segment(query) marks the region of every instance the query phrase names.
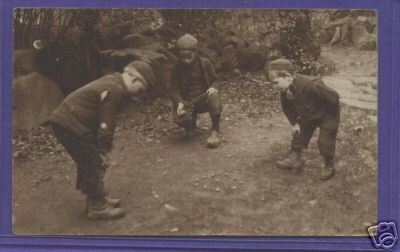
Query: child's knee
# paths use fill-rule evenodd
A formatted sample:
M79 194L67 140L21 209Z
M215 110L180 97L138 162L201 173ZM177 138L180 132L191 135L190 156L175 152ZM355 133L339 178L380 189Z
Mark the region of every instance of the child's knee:
M221 113L222 109L222 105L220 97L218 94L210 94L208 99L210 114L213 115L219 115Z

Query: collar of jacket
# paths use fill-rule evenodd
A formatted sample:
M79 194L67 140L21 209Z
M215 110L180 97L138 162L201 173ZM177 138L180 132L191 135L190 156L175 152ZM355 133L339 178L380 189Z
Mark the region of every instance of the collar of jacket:
M302 93L305 88L313 79L312 77L296 73L294 75L294 79L292 84L289 88L289 89L293 94L295 96L300 95L298 94Z
M124 81L122 77L122 74L118 72L116 72L112 75L118 80L117 82L121 87L123 90L123 94L128 97L130 96L129 93L129 92L125 84L124 85Z
M194 64L202 64L202 62L200 57L197 53L194 60L191 64L187 65L182 63L182 61L179 61L179 66L185 68L192 68L196 65Z
M179 61L179 69L180 67L187 68L191 68L195 67L195 63L199 67L202 75L205 79L207 86L210 86L209 82L208 77L206 74L205 69L205 63L204 61L205 59L201 57L197 54L193 63L189 65L186 65Z

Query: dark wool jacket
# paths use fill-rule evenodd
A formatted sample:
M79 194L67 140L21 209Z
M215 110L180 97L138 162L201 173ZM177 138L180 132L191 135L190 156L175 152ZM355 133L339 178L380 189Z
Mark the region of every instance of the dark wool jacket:
M176 103L184 101L187 94L187 86L190 81L190 72L191 66L187 66L179 61L172 69L171 78L171 96L172 100ZM201 57L197 56L194 64L199 63L201 71L202 69L203 80L207 87L213 87L219 91L219 85L214 81L218 79L215 72L214 67L210 61L206 58Z
M123 82L122 76L118 73L114 73L103 77L92 82L80 88L68 95L53 113L49 121L58 124L76 135L80 137L97 137L97 144L101 152L107 152L111 150L113 134L116 124L116 115L121 108L129 99L129 94ZM103 123L103 127L99 126Z
M339 97L338 93L324 84L321 79L314 77L299 74L295 74L295 78L293 84L289 87L289 91L281 92L281 102L284 114L285 114L292 125L299 123L306 124L310 122L316 122L327 114L336 115L339 109Z

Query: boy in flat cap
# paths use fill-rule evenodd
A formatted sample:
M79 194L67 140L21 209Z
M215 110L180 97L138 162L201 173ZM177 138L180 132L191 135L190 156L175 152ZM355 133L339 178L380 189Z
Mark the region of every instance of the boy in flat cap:
M219 147L220 141L220 129L219 129L221 110L222 110L219 87L215 81L217 78L213 67L211 63L208 59L201 57L197 54L198 46L198 40L191 35L187 34L177 40L176 45L178 52L179 61L173 68L171 77L172 93L171 95L174 102L174 119L175 123L184 128L188 137L192 136L196 127L197 115L201 113L209 112L212 123L212 131L207 140L207 146L211 148Z
M300 169L303 164L300 158L301 150L307 147L309 142L316 128L320 129L318 141L318 146L320 153L324 159L325 165L321 168L320 175L320 180L327 180L334 175L335 167L334 161L336 137L338 129L340 118L339 96L337 92L328 87L318 78L294 73L294 69L292 64L289 60L283 59L278 59L269 63L268 72L268 76L270 80L278 85L281 90L281 103L283 111L292 126L293 139L291 145L291 150L287 158L277 162L278 167L285 169Z
M56 137L64 147L76 164L77 170L76 188L86 195L86 214L89 219L115 219L125 216L125 211L118 207L120 203L119 199L107 197L103 180L108 163L106 155L111 151L117 113L129 100L131 95L140 95L150 88L154 80L154 74L150 66L144 62L139 61L132 63L125 67L123 73L116 73L104 76L80 88L68 95L53 113L49 121Z

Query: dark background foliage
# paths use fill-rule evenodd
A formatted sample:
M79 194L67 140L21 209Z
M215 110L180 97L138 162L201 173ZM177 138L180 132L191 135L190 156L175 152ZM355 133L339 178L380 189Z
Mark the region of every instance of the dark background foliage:
M334 42L344 46L352 46L352 28L358 21L357 16L375 16L375 12L367 11L333 10L307 10L223 9L165 9L161 10L153 9L16 9L14 13L14 49L30 48L35 40L40 39L46 42L68 40L75 44L81 44L84 40L86 45L93 46L107 58L108 64L112 62L111 71L120 70L125 64L133 59L151 60L165 58L159 49L167 49L173 53L174 41L180 36L186 33L194 34L200 41L200 55L210 58L218 69L234 68L238 66L241 71L259 70L260 66L271 60L282 56L292 60L298 72L306 74L322 75L330 68L320 57L322 44ZM361 38L362 47L369 49L376 48L375 40L366 42ZM375 25L364 21L367 32L376 35ZM236 58L230 58L229 44L232 44L237 54ZM226 66L227 62L237 62L236 66ZM152 46L144 48L147 44L157 44ZM336 28L341 21L342 28ZM104 68L107 64L99 64Z
M16 9L14 13L15 35L15 49L30 48L33 42L38 39L45 41L81 36L88 38L102 50L124 48L124 38L128 35L137 33L150 34L156 32L167 43L172 43L174 39L186 33L190 33L196 36L202 41L216 44L223 34L230 31L246 43L246 45L256 42L260 49L267 53L276 49L282 51L283 55L303 64L305 59L315 60L319 54L318 47L315 42L311 27L312 12L305 11L254 10L250 9L242 10L166 9L162 10L148 9L106 9L102 10L82 9Z

